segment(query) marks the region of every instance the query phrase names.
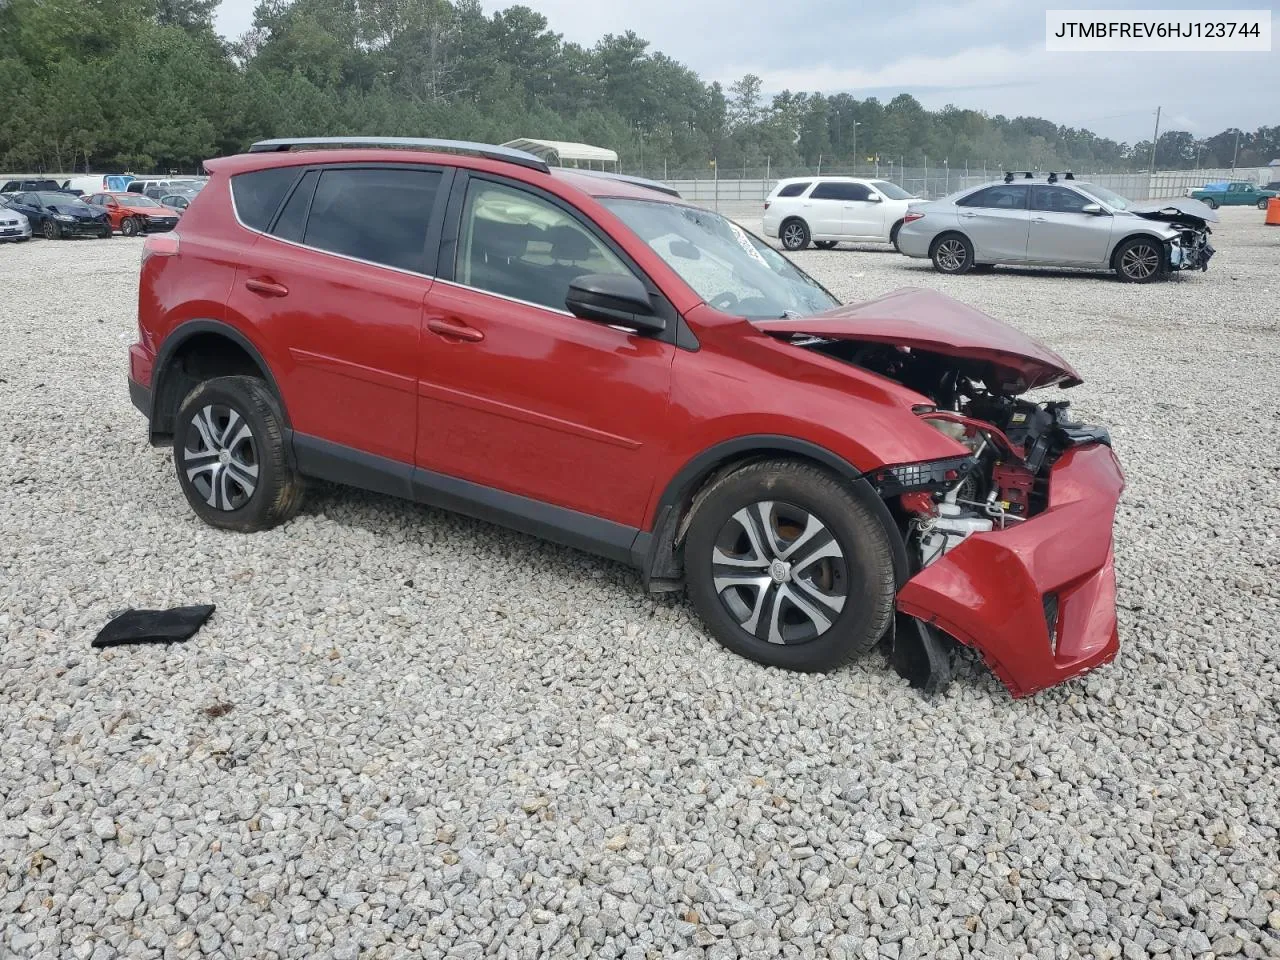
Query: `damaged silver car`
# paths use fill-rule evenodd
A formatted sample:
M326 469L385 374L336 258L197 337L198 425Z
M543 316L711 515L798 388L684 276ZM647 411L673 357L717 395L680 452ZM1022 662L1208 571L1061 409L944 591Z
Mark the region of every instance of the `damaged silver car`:
M1218 221L1216 213L1201 201L1184 198L1135 203L1099 185L1076 181L1071 174L1008 174L1003 181L965 189L947 198L913 207L898 234L899 251L910 257L929 258L940 273L959 274L987 269L999 264L1082 268L1113 271L1126 282L1148 283L1178 270L1205 270L1213 252L1209 223Z

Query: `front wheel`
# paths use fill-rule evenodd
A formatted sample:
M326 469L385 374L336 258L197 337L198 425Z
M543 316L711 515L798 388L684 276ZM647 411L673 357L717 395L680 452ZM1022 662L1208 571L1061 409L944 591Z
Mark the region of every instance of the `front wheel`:
M1217 201L1211 197L1203 199L1203 203L1211 209L1217 209L1219 205Z
M182 402L175 422L173 448L177 478L190 505L200 518L212 526L243 532L266 530L291 518L299 509L303 493L303 479L290 465L284 443L284 418L277 400L262 380L244 375L210 379L197 385Z
M805 249L810 241L810 233L806 224L801 220L790 220L782 226L780 236L784 249L794 252Z
M121 224L121 232L126 237L136 237L140 231L139 225L136 219L129 217L123 220Z
M1115 267L1116 273L1122 281L1136 283L1147 283L1159 278L1164 273L1165 265L1163 245L1154 240L1144 237L1137 237L1124 242L1116 252Z
M1263 198L1258 201L1257 205L1257 209L1265 211L1268 206L1268 198Z
M61 235L61 231L58 225L52 220L47 219L43 222L42 229L42 234L46 240L54 240L59 239Z
M727 649L762 663L802 671L827 671L865 654L884 636L892 618L895 589L893 563L888 536L878 518L837 478L814 466L781 459L750 464L720 479L701 497L684 542L684 563L691 600L710 633Z
M968 272L974 265L974 251L971 243L964 236L957 234L946 234L934 244L931 257L935 270L945 274L959 275Z

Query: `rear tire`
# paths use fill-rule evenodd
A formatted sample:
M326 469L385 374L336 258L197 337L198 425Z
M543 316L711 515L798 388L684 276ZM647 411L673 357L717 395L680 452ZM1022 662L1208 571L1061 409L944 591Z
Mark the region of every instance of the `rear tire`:
M891 243L895 250L900 253L901 249L898 242L898 235L900 230L904 224L904 221L900 220L892 226L889 238Z
M946 233L936 239L930 253L935 270L941 273L952 275L959 275L969 272L974 264L974 251L972 243L963 235L956 233Z
M242 532L264 531L290 519L300 507L304 491L303 479L290 464L284 441L285 420L277 399L261 379L245 376L212 378L197 385L182 402L174 425L173 446L175 467L181 488L195 513L210 526Z
M752 463L719 479L701 496L682 548L690 598L711 635L729 650L762 663L802 671L827 671L867 654L884 635L892 620L895 589L893 561L888 536L879 519L843 482L816 466L781 459Z
M829 240L824 240L822 241L814 241L814 245L817 249L826 250L836 247L837 241Z
M1163 245L1151 238L1139 236L1124 241L1116 251L1114 263L1117 275L1123 282L1138 283L1148 283L1161 278L1165 274L1167 267Z
M779 234L783 248L793 253L804 249L810 244L810 231L805 222L796 217L783 223L780 229Z

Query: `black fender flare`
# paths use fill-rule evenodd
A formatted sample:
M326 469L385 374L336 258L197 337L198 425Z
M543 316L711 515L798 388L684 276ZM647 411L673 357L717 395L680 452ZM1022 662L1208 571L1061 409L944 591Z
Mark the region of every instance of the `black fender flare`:
M632 549L633 563L640 568L646 581L670 578L680 570L674 555L681 524L694 495L712 475L725 467L777 455L798 457L821 465L846 482L855 496L866 505L881 522L890 543L894 566L896 586L901 586L911 575L904 539L893 515L862 472L842 457L813 442L785 435L762 434L738 437L718 443L694 456L670 480L658 501L652 532L640 533Z
M243 349L259 368L279 403L287 426L290 422L284 402L271 369L254 343L238 329L222 321L201 318L185 321L175 327L163 341L156 357L150 395L150 408L147 412L153 442L156 435L156 406L162 396L166 377L170 374L173 358L181 346L196 335L210 333L223 337Z

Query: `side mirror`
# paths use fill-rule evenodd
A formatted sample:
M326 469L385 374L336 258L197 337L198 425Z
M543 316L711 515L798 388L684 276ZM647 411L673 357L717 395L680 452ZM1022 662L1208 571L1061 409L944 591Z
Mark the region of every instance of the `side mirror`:
M1081 209L1081 212L1086 214L1098 216L1103 213L1102 207L1096 203L1085 204Z
M595 322L632 328L641 333L657 333L665 330L665 321L654 314L652 302L644 285L635 276L615 274L587 274L577 278L570 283L565 305L574 316Z
M867 200L874 203L878 203L883 202L883 198L878 194L874 193L870 193L867 198Z

